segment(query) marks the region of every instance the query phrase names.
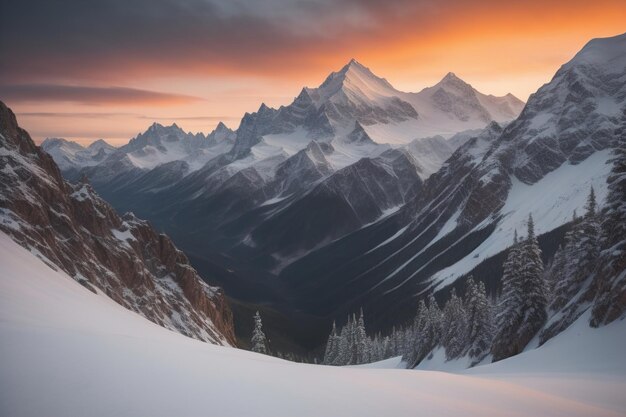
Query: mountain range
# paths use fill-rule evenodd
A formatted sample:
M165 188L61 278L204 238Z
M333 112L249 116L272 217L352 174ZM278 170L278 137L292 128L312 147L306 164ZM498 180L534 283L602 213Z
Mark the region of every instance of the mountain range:
M525 104L510 95L497 97L481 94L450 72L437 84L414 94L401 92L354 60L330 76L317 88L304 88L290 105L274 109L262 104L257 112L245 115L235 132L221 124L208 136L186 133L177 126L154 125L122 147L96 161L93 153L70 146L45 145L69 181L87 177L97 191L119 211L133 211L169 234L203 275L216 280L236 302L267 304L289 322L312 320L307 348L320 344L331 320L362 308L375 330L383 330L409 316L418 299L434 291L440 298L470 274L486 283L490 293L498 292L501 258L530 212L535 216L545 260L551 259L575 210L581 208L590 185L594 187L600 201L605 197L611 149L624 139L626 35L613 38L592 40Z
M75 166L61 165L66 177L75 180L85 174L98 191L118 208L147 214L159 227L177 229L186 235L203 234L198 245L229 253L234 250L259 252L274 269L280 269L294 257L374 221L408 201L418 190L422 181L435 172L460 144L491 121L508 122L518 114L524 104L512 96L496 97L483 95L452 74L448 74L441 82L418 93L402 93L352 59L341 71L332 73L318 88L303 88L292 104L275 109L262 105L256 113L246 114L235 133L221 124L207 136L187 133L175 125L167 127L156 124L98 163L88 160L79 171ZM282 224L283 235L300 229L294 220L313 230L303 242L292 235L266 238L262 224ZM321 206L329 213L319 222L320 212L304 212L299 208ZM73 158L71 153L61 158L60 149L51 155L60 160ZM51 149L46 140L43 149Z

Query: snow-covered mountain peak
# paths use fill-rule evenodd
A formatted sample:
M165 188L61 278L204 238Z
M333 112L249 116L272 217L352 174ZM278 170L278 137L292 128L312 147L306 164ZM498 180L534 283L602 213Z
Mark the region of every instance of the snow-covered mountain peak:
M184 131L174 123L172 125L168 126L163 125L155 121L142 135L153 134L176 133L180 132L184 133Z
M373 144L375 143L368 134L361 123L359 121L355 121L354 130L346 136L346 143L359 144Z
M410 104L399 97L404 93L399 92L386 80L377 76L369 69L355 60L352 60L338 71L331 73L318 88L304 88L293 104L303 111L315 111L319 113L313 118L323 125L329 121L335 131L351 128L356 120L365 125L395 123L418 118L418 114ZM322 131L328 133L329 129L325 126Z
M615 133L623 124L624 97L626 99L626 80L623 75L626 71L626 34L611 38L597 39L590 42L571 60L559 69L552 80L532 95L519 118L509 125L503 135L503 139L511 144L501 149L501 154L511 153L511 149L516 149L513 164L517 178L528 184L534 183L566 161L578 164L597 151L610 147L615 140Z
M149 127L147 130L147 132L154 131L158 131L156 130L160 129L165 127L161 124L157 122L153 122Z
M419 114L423 116L427 123L439 127L433 130L433 134L443 134L441 126L454 127L454 133L464 130L482 128L488 123L494 120L498 122L507 122L518 116L524 106L523 102L510 94L500 97L481 93L450 71L440 82L417 93L406 95L407 100L413 105Z
M584 66L599 67L605 72L619 74L623 74L626 69L626 33L612 37L591 39L575 56L572 60L562 67L566 69L577 66Z
M291 148L296 151L303 149L310 140L328 141L339 138L344 139L354 130L356 122L361 128L360 138L366 136L375 143L405 145L415 139L438 135L449 137L459 132L484 128L489 121L507 122L516 118L524 104L512 96L498 97L481 94L453 73L447 74L436 86L425 89L419 93L407 93L397 90L385 79L377 76L366 66L353 59L339 70L331 73L318 88L304 87L291 104L274 109L262 104L256 113L245 113L237 130L237 137L230 156L235 159L247 156L251 148L263 141L275 147Z
M119 160L121 156L126 156L133 166L144 169L152 169L159 165L175 161L184 161L190 164L191 170L199 169L205 162L218 154L226 152L232 147L232 140L225 140L233 137L233 132L226 128L218 132L214 131L206 138L202 133L194 134L186 132L175 123L169 126L164 126L158 123L154 123L144 132L139 134L125 145L118 149L115 156L111 162Z
M86 148L78 143L61 138L47 138L41 143L41 148L55 159L56 163L64 170L75 169L79 169L86 166L92 166L99 163L116 149L101 139L94 142Z
M50 149L60 147L66 147L72 149L79 150L83 150L84 148L83 146L75 142L67 140L63 138L45 138L41 145L41 146L46 152Z
M222 122L220 121L213 131L212 130L211 134L221 135L233 133L233 130L228 127Z
M442 89L448 92L462 96L467 97L475 96L477 92L471 85L464 81L453 73L454 72L449 72L441 81L431 88L435 90Z
M219 131L230 130L221 120L217 125L214 131L219 132Z
M216 127L212 132L208 134L206 138L209 144L213 145L218 144L224 142L234 142L236 137L236 133L231 129L227 127L224 123L220 121Z
M364 101L374 101L382 97L392 97L398 95L398 91L386 80L377 76L368 68L353 59L338 71L331 73L321 85L315 89L307 88L305 89L318 107L326 101L339 93L347 95L349 99L359 102Z
M268 106L263 102L260 106L258 110L258 113L267 113L274 112L275 110L275 109Z
M109 150L113 150L115 147L106 142L104 139L98 139L90 144L87 148L88 149L92 151L98 152L102 149Z
M439 84L451 84L460 83L466 85L468 84L460 78L453 72L448 72L442 79Z

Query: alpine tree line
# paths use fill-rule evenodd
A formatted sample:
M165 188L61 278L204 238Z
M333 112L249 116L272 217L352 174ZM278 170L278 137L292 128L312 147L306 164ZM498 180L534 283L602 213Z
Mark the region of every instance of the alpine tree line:
M520 353L533 338L539 334L544 342L548 333L544 328L550 316L562 310L579 293L598 265L602 229L594 191L592 187L586 201L584 217L574 215L572 224L563 244L557 251L552 262L544 268L531 214L528 219L526 238L518 238L517 231L503 267L501 292L495 301L488 297L484 284L468 277L462 298L452 289L449 298L441 308L432 294L418 303L416 315L410 324L401 328L394 328L389 335L367 335L362 310L358 317L350 316L346 325L338 330L334 322L327 344L323 363L330 365L351 365L377 361L401 355L409 367L414 367L438 347L443 347L447 361L467 356L470 366L479 363L489 355L494 362ZM584 311L584 304L578 314L571 314L572 318L559 331L564 329Z

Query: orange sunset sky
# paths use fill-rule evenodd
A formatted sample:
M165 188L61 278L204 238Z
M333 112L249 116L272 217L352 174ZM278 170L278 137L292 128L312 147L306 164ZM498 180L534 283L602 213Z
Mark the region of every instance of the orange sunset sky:
M503 95L509 92L524 100L546 81L590 39L626 33L626 3L622 1L451 1L400 0L380 2L372 0L330 1L241 0L223 1L187 0L107 0L99 2L26 0L17 2L0 2L0 98L16 112L19 122L38 142L47 137L64 137L86 144L99 137L120 146L155 121L166 125L175 122L186 130L208 132L221 120L234 129L245 112L255 111L263 101L271 107L289 103L304 86L318 86L331 71L338 70L353 57L402 91L418 91L439 81L450 70L485 94Z

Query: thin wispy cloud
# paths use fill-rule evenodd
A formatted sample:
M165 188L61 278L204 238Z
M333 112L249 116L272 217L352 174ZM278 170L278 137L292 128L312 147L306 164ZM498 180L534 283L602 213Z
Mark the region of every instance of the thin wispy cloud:
M93 105L108 105L171 104L180 104L201 101L201 98L179 94L174 94L122 87L103 87L77 86L50 84L19 84L15 85L0 85L0 94L5 100L16 103L25 102L42 102L46 101L59 102L69 102Z
M36 117L59 118L100 118L123 117L138 117L139 115L132 114L128 113L110 113L104 112L100 113L86 112L19 112L16 114L20 117Z
M174 115L170 117L155 116L132 113L82 112L21 112L16 114L20 117L33 117L56 118L93 118L97 119L104 118L116 118L121 117L152 121L167 120L183 120L206 121L214 121L218 122L227 120L232 121L237 121L241 118L226 115L222 116L180 116Z

